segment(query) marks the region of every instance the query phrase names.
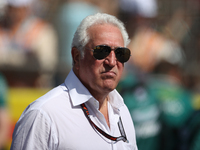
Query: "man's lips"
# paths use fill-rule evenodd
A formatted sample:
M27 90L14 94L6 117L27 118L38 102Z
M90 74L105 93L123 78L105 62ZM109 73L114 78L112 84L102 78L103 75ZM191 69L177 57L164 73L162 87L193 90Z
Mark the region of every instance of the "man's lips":
M116 76L117 75L115 71L106 71L101 73L108 78L112 78Z

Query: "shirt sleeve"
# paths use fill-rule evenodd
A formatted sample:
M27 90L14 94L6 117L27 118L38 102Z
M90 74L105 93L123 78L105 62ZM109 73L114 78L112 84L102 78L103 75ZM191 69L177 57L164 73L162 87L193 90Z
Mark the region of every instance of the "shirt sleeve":
M56 145L55 144L55 140L54 133L55 133L52 128L51 122L50 120L45 113L41 112L41 110L33 110L20 117L20 118L16 125L14 130L12 143L11 146L11 150L51 150L55 149Z

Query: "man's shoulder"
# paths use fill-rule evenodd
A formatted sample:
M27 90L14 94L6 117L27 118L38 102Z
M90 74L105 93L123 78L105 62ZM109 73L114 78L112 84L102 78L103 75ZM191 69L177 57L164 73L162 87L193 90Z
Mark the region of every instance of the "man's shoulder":
M59 105L63 105L64 103L68 103L69 101L69 97L67 88L62 84L54 88L45 94L34 101L30 104L29 105L24 112L25 113L30 112L28 111L33 111L37 110L49 112L52 110L50 109L59 109Z

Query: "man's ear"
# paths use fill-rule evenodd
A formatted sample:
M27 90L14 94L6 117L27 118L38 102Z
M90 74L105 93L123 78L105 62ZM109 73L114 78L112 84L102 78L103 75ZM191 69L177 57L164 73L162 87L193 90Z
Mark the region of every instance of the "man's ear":
M78 67L76 66L79 64L80 52L76 47L73 47L71 51L73 62L74 66Z

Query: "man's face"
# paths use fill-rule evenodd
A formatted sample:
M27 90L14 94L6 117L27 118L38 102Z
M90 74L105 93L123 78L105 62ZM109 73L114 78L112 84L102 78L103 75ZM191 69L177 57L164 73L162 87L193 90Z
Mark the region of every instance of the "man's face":
M121 77L124 66L124 64L118 61L117 60L113 49L110 54L104 59L100 60L98 60L93 57L93 52L90 50L93 50L95 46L100 45L107 45L113 48L119 47L123 47L124 43L122 35L119 29L116 27L112 25L105 24L103 25L95 25L89 28L88 32L90 37L90 41L89 42L85 47L85 54L84 58L79 57L79 62L75 64L74 68L75 67L78 70L76 74L79 78L81 81L95 98L99 96L107 94L114 89L115 89Z

